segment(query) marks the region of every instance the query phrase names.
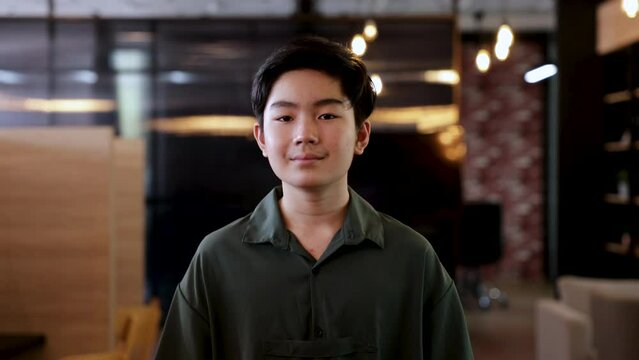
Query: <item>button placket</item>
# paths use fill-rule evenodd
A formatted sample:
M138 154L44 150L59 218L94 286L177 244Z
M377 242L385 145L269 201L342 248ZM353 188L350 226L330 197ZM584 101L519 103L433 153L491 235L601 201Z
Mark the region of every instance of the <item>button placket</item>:
M309 274L309 281L311 300L311 317L312 325L311 323L312 335L316 338L322 338L324 335L324 331L319 325L318 319L322 317L318 313L318 304L316 287L317 279L317 275L319 272L319 267L313 266Z

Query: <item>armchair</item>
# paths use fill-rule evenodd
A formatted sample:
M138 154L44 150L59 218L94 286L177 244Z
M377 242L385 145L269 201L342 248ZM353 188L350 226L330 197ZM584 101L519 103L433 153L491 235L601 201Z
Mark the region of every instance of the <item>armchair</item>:
M616 360L635 359L639 351L639 314L639 279L631 280L597 279L572 276L563 276L558 279L559 300L549 299L540 299L536 305L536 354L538 360Z

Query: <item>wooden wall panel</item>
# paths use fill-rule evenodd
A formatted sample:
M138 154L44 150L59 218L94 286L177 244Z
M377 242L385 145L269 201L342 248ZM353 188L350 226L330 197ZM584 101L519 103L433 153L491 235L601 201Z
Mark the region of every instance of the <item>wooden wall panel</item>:
M114 143L114 176L115 192L116 262L115 272L116 276L116 302L117 306L138 305L144 302L144 263L145 259L144 216L145 209L144 202L144 144L142 140L132 139L116 139Z
M597 53L601 55L606 54L638 41L639 41L639 16L633 19L629 18L621 9L621 2L618 0L608 0L600 5L597 10Z
M112 214L112 131L107 128L45 128L11 129L0 131L0 332L41 332L47 336L44 359L58 359L61 355L108 350L112 345L113 289L111 270L113 230L111 226Z

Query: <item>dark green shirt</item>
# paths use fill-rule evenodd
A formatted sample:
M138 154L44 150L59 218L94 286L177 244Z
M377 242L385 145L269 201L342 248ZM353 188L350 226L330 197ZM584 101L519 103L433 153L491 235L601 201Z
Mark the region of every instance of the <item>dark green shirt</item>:
M472 359L472 353L462 308L453 282L441 265L434 251L424 237L391 217L378 212L350 188L350 199L344 224L331 241L321 258L316 261L284 226L278 205L282 188L276 188L258 205L252 214L240 219L209 235L203 240L174 296L157 352L157 359L304 359L311 358L334 359Z

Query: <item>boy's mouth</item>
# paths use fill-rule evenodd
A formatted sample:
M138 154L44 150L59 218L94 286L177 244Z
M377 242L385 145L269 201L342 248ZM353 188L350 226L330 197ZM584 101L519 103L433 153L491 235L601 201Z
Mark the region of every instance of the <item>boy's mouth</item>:
M295 155L291 157L291 160L298 161L299 161L321 160L327 156L320 154L308 153L304 153L306 154L301 154Z

